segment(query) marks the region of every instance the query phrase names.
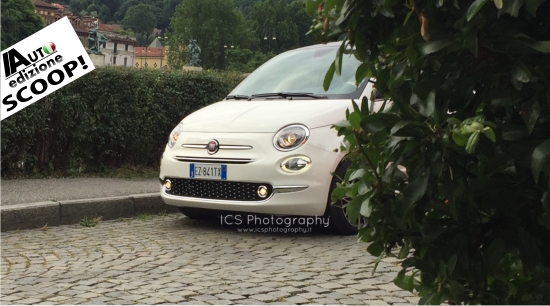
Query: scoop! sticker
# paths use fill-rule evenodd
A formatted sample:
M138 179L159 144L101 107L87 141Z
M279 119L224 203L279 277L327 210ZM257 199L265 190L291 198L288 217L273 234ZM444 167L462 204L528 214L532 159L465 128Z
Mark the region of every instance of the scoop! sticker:
M1 98L1 121L44 97L95 69L93 64L82 44L73 29L68 18L65 17L2 52L2 64L0 84Z

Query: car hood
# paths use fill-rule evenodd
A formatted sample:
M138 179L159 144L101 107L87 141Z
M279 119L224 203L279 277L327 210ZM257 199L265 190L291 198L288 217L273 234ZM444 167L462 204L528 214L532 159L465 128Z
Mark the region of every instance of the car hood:
M254 132L259 133L277 132L281 127L291 124L305 124L309 129L333 124L345 118L345 110L352 107L351 99L339 100L314 99L302 100L295 100L277 99L273 100L241 101L235 100L224 101L212 104L189 115L183 121L183 131L194 132Z

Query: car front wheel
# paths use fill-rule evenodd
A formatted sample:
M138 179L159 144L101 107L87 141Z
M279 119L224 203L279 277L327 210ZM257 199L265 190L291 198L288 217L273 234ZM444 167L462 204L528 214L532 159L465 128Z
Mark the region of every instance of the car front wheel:
M331 204L331 194L341 180L345 176L347 168L349 167L350 163L346 161L342 161L338 166L333 176L330 187L325 215L325 217L329 217L329 228L333 233L341 235L353 235L358 233L358 228L357 224L353 224L349 219L346 212L349 202L348 198L339 199L335 204ZM362 216L359 221L362 227L366 224L366 220Z

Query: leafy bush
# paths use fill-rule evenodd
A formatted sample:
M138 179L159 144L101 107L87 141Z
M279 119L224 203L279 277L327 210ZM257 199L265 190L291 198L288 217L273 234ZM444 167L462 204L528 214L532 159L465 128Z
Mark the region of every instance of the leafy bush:
M307 3L309 13L319 18L313 29L321 39L331 40L345 34L345 40L324 82L327 88L334 73L340 73L342 57L348 44L355 48L355 56L364 63L356 70L357 82L373 76L376 89L385 99L381 104L384 112L373 113L373 103L366 100L354 105L346 120L335 125L339 134L345 136L344 147L352 163L343 182L333 193L333 198L351 197L347 212L354 221L364 215L369 225L360 229L359 237L369 243L368 252L376 256L391 255L395 247L401 247L396 256L405 260L395 282L400 287L421 294L420 304L438 304L446 301L452 304L550 304L550 1L546 0L383 1L342 0L328 1L311 0ZM398 170L398 164L406 167L406 174Z
M45 173L53 171L78 171L95 172L127 164L153 166L158 164L169 134L181 119L192 112L209 104L220 100L244 78L241 74L212 72L166 73L156 70L145 70L117 68L99 68L64 87L7 119L2 121L1 141L2 155L1 163L2 175L19 172L30 173L34 172Z

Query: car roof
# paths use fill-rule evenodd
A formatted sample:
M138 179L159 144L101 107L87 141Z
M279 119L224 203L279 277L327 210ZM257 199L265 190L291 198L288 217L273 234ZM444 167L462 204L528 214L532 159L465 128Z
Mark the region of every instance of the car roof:
M342 42L340 41L336 41L338 42L333 42L317 44L303 47L290 50L287 51L300 50L314 49L331 48L329 49L335 48L340 46Z

